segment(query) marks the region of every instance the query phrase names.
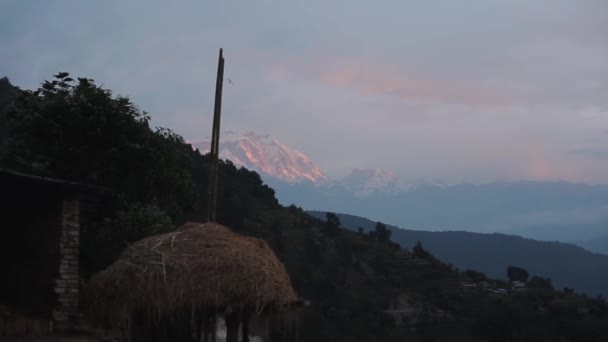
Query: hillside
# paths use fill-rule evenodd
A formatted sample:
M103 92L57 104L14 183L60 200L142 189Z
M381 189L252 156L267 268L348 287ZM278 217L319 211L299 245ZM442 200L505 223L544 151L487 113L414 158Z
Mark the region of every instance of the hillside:
M608 295L608 255L596 254L574 245L565 243L538 241L510 235L498 234L485 234L456 231L434 232L412 230L389 226L392 232L392 240L398 243L403 247L411 249L418 240L432 253L441 260L452 264L461 269L472 269L481 271L494 278L506 278L505 270L510 265L522 267L532 274L551 278L557 288L570 287L593 296L600 294ZM361 217L339 213L339 217L345 228L355 230L360 227L367 231L374 229L376 222ZM317 217L324 217L326 212L308 212Z
M406 340L419 341L511 341L512 334L518 334L520 341L533 341L555 339L559 336L572 341L601 341L604 335L595 318L575 313L608 309L602 301L591 301L577 295L541 288L518 292L512 289L509 294L500 294L500 288L510 288L508 282L491 280L486 290L478 284L474 290L463 288L461 284L475 284L477 280L439 261L426 251L418 247L409 252L399 249L395 244L383 241L377 234L349 232L336 226L341 222L328 218L325 222L312 218L299 208L290 207L267 212L249 225L244 232L265 238L285 263L294 285L301 296L310 301L310 306L303 309L300 314L301 332L300 339L314 341Z
M279 205L273 190L264 184L257 173L236 166L230 161L221 161L217 220L239 233L264 238L286 266L294 287L306 305L298 311L297 327L273 327L272 341L296 340L304 342L345 341L512 341L516 337L518 341L608 341L608 306L605 301L554 290L542 283L518 292L507 282L489 279L483 281L474 273L463 273L438 260L420 246L404 251L381 231L367 233L344 230L336 217L328 216L323 220L316 219L295 206L285 207ZM10 135L0 136L0 143L10 148L0 150L0 167L41 175L90 183L113 189L114 196L102 215L82 228L81 265L84 278L107 266L129 243L150 235L172 230L186 220L202 220L207 208L209 158L197 152L178 135L165 129L150 129L149 117L125 98L116 97L89 79L70 80L66 72L55 75L56 83L46 82L39 91L45 96L25 93L5 118Z

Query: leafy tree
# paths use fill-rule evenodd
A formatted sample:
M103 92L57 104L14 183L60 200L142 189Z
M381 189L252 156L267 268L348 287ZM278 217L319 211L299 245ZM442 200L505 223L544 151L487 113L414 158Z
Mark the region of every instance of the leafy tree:
M529 274L525 269L512 266L507 267L507 274L509 281L513 282L514 281L526 282L528 280Z
M326 215L325 230L328 235L333 236L338 232L341 226L341 223L339 218L335 213L331 213L329 211Z
M272 235L272 240L271 238L272 245L276 251L281 252L285 251L284 250L283 235L283 231L279 221L274 221L269 227L269 229Z
M0 136L0 166L23 172L109 187L118 192L124 208L131 202L156 202L161 210L166 211L173 219L182 220L183 210L193 199L190 171L191 167L190 151L181 137L166 129L151 129L149 125L150 118L147 113L140 110L125 97L114 97L110 91L96 85L92 79L80 78L75 82L66 72L56 74L53 81L45 81L37 91L22 92L14 102L14 107L7 112L5 122L7 134Z
M169 216L154 204L138 203L134 203L124 210L119 210L113 218L108 218L100 222L96 222L93 227L88 227L89 233L82 239L81 246L81 258L85 267L82 271L87 275L101 269L117 258L119 254L128 244L147 236L164 233L172 231L174 227Z
M391 234L392 232L388 229L386 225L380 222L378 222L375 227L375 235L376 239L380 242L386 242L390 241Z
M114 255L115 249L124 247L126 241L133 241L154 233L154 229L131 229L125 218L144 211L154 217L158 217L153 210L167 216L175 226L187 220L206 220L209 158L192 149L180 136L165 128L151 128L149 115L135 106L128 98L114 95L88 78L73 79L66 73L58 73L51 81L45 81L36 91L21 91L15 88L5 79L0 80L0 96L10 105L0 112L0 167L32 174L91 184L111 189L111 203L98 221L90 224L82 238L83 244L91 246L90 255ZM253 217L260 210L279 206L273 190L263 184L258 174L244 169L237 169L232 163L221 161L218 203L218 221L241 231L247 217Z
M590 303L593 311L602 315L608 315L608 302L601 294L594 299L590 300Z
M419 240L413 248L412 251L415 256L421 258L432 258L432 255L428 251L424 249L420 241Z
M541 289L553 289L553 287L552 282L550 278L548 278L537 276L533 276L528 282L528 287L532 288Z
M7 77L2 77L0 80L0 114L13 102L17 95L20 91L18 87L13 86L10 81Z
M472 270L468 270L464 272L466 276L474 282L477 283L482 281L487 280L487 276L483 273L478 271Z

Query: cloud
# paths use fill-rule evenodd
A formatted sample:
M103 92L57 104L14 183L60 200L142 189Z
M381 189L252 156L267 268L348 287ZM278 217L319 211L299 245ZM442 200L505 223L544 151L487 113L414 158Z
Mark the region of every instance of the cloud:
M226 58L226 76L235 82L225 86L222 127L268 133L311 156L326 171L339 178L355 167L394 169L406 177L472 181L521 178L608 181L608 157L600 148L606 137L600 133L608 127L608 66L608 47L604 34L608 29L607 8L602 1L576 2L542 0L537 2L469 0L464 4L446 3L439 5L424 1L390 1L380 6L366 2L332 2L313 0L304 3L261 1L246 3L196 1L192 2L107 1L94 3L59 0L49 4L12 0L0 2L0 61L0 76L6 75L21 87L33 88L57 71L66 70L77 76L90 77L117 93L129 96L139 107L151 113L154 125L167 126L193 141L210 133L218 47L223 47Z
M270 67L270 77L275 80L282 80L286 79L289 75L289 70L285 65L279 64L281 65L274 65Z
M395 97L405 102L443 104L441 103L461 104L478 107L488 107L492 108L508 106L510 102L503 97L478 89L461 84L450 84L430 79L412 77L397 70L365 63L357 63L323 71L318 78L324 83L334 86L347 88L365 96L380 96Z
M346 57L338 53L333 54L325 53L323 55L313 54L304 58L297 56L282 56L282 60L268 63L266 70L271 80L288 84L294 82L314 82L337 89L348 91L351 96L374 98L395 99L404 104L421 105L460 105L483 108L496 109L508 107L512 105L511 101L507 96L490 91L485 85L480 84L476 86L465 81L443 80L430 75L426 77L402 70L408 69L408 65L380 65L385 62L383 58L363 60L359 60L355 57Z
M523 173L520 177L526 179L543 181L572 180L580 179L583 175L582 170L575 164L569 164L557 163L550 158L547 153L538 148L531 147L526 158L524 160Z

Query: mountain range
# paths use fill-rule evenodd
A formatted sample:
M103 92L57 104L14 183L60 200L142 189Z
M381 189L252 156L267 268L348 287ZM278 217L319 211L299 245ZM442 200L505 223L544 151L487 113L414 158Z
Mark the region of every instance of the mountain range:
M475 270L483 272L490 277L506 279L506 268L512 266L524 268L532 275L550 278L556 288L571 287L578 291L594 296L602 294L604 296L608 295L608 255L593 253L572 244L558 242L538 241L511 235L499 234L486 234L458 231L450 231L434 232L404 229L394 226L386 225L392 232L391 239L403 247L411 250L417 242L421 242L425 249L444 262L448 262L462 270ZM360 226L366 232L374 229L377 222L358 216L343 214L337 214L344 228L356 231ZM317 211L307 212L317 218L324 219L327 212Z
M339 181L332 180L302 152L290 147L269 135L261 135L251 132L227 131L221 134L220 157L232 161L236 166L248 168L261 174L266 181L277 182L289 185L297 185L312 186L318 188L331 189L337 187L343 187L358 197L362 197L378 192L389 192L402 186L396 174L391 171L371 168L367 169L355 168L349 174ZM191 143L193 147L204 153L209 151L211 139L209 137Z
M317 210L352 213L414 229L434 231L441 230L454 230L487 233L501 233L548 241L572 242L596 252L606 252L606 233L608 229L608 186L554 181L506 181L481 184L458 184L448 185L428 182L406 183L393 172L379 169L355 169L340 180L332 180L302 152L292 148L270 136L253 133L226 132L221 136L220 155L236 164L258 172L266 183L275 189L278 199L284 204L294 204L309 210ZM202 151L208 150L210 139L192 143Z

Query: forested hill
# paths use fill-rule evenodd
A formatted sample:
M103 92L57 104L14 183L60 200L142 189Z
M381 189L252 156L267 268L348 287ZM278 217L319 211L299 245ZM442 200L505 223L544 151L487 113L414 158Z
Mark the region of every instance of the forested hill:
M547 279L537 279L524 291L517 291L508 282L489 279L475 271L461 272L438 260L422 246L417 245L408 253L389 240L390 233L382 224L369 233L344 230L337 215L327 215L321 221L305 213L301 208L279 206L272 189L263 184L258 174L244 169L238 169L229 161L221 161L217 220L238 232L266 239L286 266L297 293L310 304L300 309L297 329L276 330L272 340L293 340L297 337L299 341L514 341L608 341L608 306L605 301L553 289ZM0 88L0 98L8 100L0 116L3 133L0 137L0 168L93 184L113 189L110 203L99 218L88 225L81 239L81 266L85 277L109 264L128 243L149 235L172 230L186 220L202 220L207 207L206 202L209 160L168 129L151 129L149 115L136 107L129 99L118 97L86 78L73 79L66 73L60 73L35 91L17 91L12 87Z
M435 232L404 229L393 226L387 226L392 232L392 240L398 243L405 248L412 248L418 240L439 259L462 269L473 269L481 271L494 278L506 278L505 268L510 265L517 265L536 275L551 278L556 287L571 287L594 296L601 294L608 295L608 255L592 253L580 247L568 243L538 241L511 235L497 234L486 234L457 231L447 231ZM338 214L343 226L352 230L362 227L365 231L374 230L376 222L365 218L346 214ZM308 212L315 217L324 217L326 212Z

